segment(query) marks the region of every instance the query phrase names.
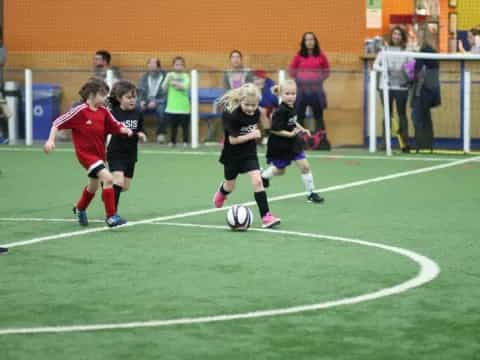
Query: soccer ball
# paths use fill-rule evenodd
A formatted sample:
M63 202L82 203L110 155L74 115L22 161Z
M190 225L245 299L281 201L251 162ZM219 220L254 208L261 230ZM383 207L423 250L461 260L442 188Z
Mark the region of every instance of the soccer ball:
M234 205L228 210L226 219L227 223L231 229L231 230L236 231L246 231L251 225L253 221L253 214L251 210L247 207L242 205Z

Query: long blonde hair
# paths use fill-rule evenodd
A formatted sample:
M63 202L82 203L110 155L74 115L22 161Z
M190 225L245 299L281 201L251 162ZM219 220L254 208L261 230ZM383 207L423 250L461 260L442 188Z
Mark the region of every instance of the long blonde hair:
M232 112L236 109L245 98L250 97L255 97L259 102L261 98L261 93L258 87L251 83L245 83L241 87L234 89L230 90L223 95L220 99L218 103L221 106L227 111Z
M292 86L296 88L296 83L294 80L290 79L285 79L287 80L284 80L278 84L271 87L271 90L274 95L279 96L284 92L285 88Z

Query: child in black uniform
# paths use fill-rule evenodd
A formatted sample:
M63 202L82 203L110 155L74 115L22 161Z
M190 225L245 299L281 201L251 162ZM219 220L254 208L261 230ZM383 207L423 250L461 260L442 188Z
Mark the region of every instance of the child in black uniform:
M301 126L297 121L297 116L295 108L296 92L296 83L292 80L286 80L280 85L274 86L271 90L278 94L282 101L281 105L274 113L272 119L272 125L268 142L267 155L267 162L270 166L262 172L262 178L264 187L268 187L271 177L279 175L283 175L292 161L294 161L301 172L307 195L307 200L314 203L320 203L325 200L314 192L314 182L310 167L303 150L303 144L297 134L304 132L310 135L310 132Z
M214 196L214 206L218 208L222 207L228 195L234 190L237 176L242 173L248 173L254 190L254 197L259 209L262 221L262 227L270 228L280 223L280 219L270 213L267 196L263 186L257 154L256 141L262 136L257 126L260 116L258 106L261 94L259 90L255 85L248 83L229 91L220 99L220 104L225 109L222 115L225 132L225 143L219 160L224 166L224 175L225 179Z
M141 111L136 107L137 99L137 90L134 84L128 81L120 80L113 87L109 99L112 113L116 119L128 128L132 130L134 134L131 138L127 138L118 136L112 136L107 148L107 160L109 168L113 176L113 186L115 193L115 203L117 209L121 192L129 189L134 174L135 164L137 161L137 154L138 140L144 142L148 139L143 131L143 116Z

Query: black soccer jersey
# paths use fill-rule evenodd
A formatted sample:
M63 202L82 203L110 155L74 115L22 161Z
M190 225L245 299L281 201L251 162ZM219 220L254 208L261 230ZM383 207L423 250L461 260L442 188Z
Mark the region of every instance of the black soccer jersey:
M303 151L303 145L300 138L297 136L290 138L280 136L270 133L268 141L267 154L267 159L290 160ZM282 103L277 110L273 113L271 131L281 131L283 130L291 132L296 126L297 117L296 110L290 107L286 104Z
M223 123L225 132L224 133L225 137L223 150L219 161L224 164L235 164L243 160L252 159L257 159L256 139L253 139L237 145L232 145L229 140L229 136L237 137L240 136L245 135L257 129L260 116L258 108L253 115L247 115L239 107L231 113L226 110L222 115Z
M107 158L119 158L131 161L137 161L138 136L137 135L138 132L143 132L143 114L137 109L126 111L119 108L121 107L115 107L111 111L115 118L120 122L133 131L134 135L131 137L113 135L108 146Z

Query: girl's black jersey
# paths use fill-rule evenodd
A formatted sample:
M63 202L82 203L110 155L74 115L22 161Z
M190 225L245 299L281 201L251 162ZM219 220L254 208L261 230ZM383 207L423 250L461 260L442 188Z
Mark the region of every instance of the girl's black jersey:
M113 135L108 146L107 153L107 158L113 158L136 162L137 158L138 139L137 132L143 132L143 116L140 110L138 109L127 111L121 109L118 106L113 108L111 112L117 120L133 131L134 135L131 137Z
M224 146L220 158L220 162L224 164L236 164L244 160L253 159L257 159L257 155L256 140L254 139L248 141L237 145L232 145L229 140L229 136L237 137L250 133L258 128L257 124L258 124L260 117L260 113L258 108L253 115L248 115L243 112L240 107L240 106L232 112L224 111L222 117L225 132L224 133Z
M267 159L292 160L295 156L303 151L303 144L301 140L298 136L291 138L284 137L276 135L271 132L268 140L267 155ZM282 103L277 110L273 113L271 131L281 131L283 130L291 132L296 126L297 117L296 110L290 107L286 104Z

